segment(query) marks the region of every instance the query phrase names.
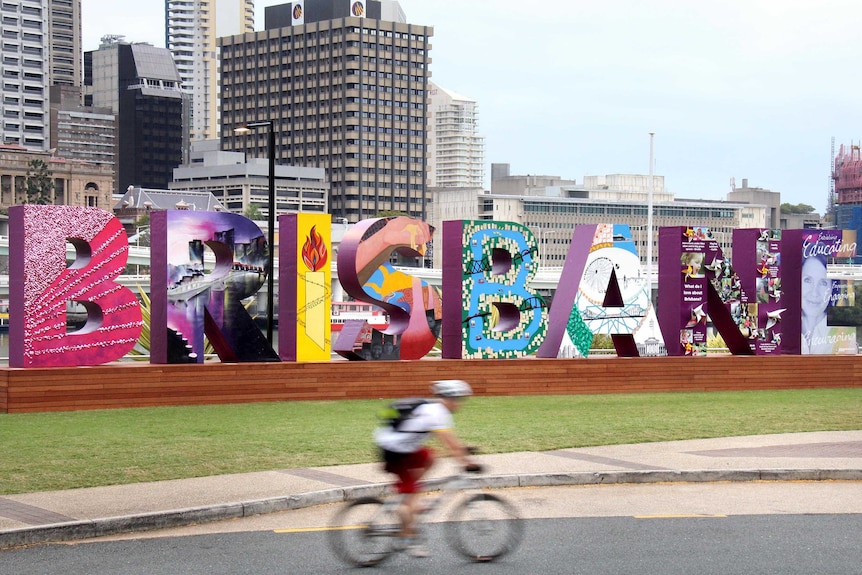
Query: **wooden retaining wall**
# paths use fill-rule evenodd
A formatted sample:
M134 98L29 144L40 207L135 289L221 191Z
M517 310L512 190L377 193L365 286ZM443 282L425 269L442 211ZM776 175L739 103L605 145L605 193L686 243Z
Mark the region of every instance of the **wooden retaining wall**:
M428 382L437 379L457 378L469 381L479 395L605 394L610 393L793 389L805 388L862 387L862 356L723 356L695 358L685 357L565 359L476 360L467 361L431 359L407 362L359 362L337 361L317 363L209 363L202 365L158 365L123 363L92 367L24 369L0 368L0 412L10 413L178 405L282 401L384 398L427 394Z

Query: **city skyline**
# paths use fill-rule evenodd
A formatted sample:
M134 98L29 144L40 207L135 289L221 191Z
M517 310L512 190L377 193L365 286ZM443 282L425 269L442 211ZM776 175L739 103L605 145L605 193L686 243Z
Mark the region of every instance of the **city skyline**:
M799 1L783 2L781 12L768 0L727 0L719 8L676 0L662 0L643 6L633 0L616 0L601 6L574 6L568 2L549 0L529 10L511 0L476 0L472 2L400 0L409 23L433 26L431 80L479 102L480 133L486 137L486 163L512 163L513 173L546 174L581 181L585 175L649 172L649 132L655 132L655 173L665 176L667 189L678 197L722 199L731 188L731 179L780 192L784 202L807 203L824 213L829 185L831 137L837 146L859 141L862 110L855 98L861 81L852 74L854 27L862 18L862 5L840 0L825 0L815 5ZM164 42L164 4L159 0L146 0L128 7L97 0L83 0L84 50L92 50L102 34L124 34L129 41ZM255 29L263 29L263 8L285 2L257 0Z

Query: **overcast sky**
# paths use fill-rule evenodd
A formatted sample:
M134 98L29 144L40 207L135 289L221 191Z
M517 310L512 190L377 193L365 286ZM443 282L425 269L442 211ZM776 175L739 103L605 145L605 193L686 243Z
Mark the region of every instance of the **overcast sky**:
M829 183L831 140L848 146L862 139L862 75L859 71L861 55L862 2L856 0L730 0L702 2L687 0L536 0L400 0L410 23L434 26L431 75L437 84L478 101L480 132L486 139L486 180L492 163L509 163L513 174L556 175L581 182L585 175L649 172L649 132L654 132L655 171L677 197L724 199L732 180L782 193L782 202L807 203L824 212ZM103 34L120 34L130 41L145 41L164 47L164 0L83 0L84 50L96 49ZM256 29L263 29L263 7L284 3L280 0L256 0Z

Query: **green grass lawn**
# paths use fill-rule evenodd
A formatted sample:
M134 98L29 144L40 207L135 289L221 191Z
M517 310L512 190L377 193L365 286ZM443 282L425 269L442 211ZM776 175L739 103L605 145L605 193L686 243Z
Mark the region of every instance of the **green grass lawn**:
M290 402L26 414L0 414L0 495L40 491L275 469L368 462L376 458L370 436L377 422L376 413L387 401ZM546 396L471 398L455 417L461 436L487 453L546 450L573 447L773 433L862 429L862 388L789 391Z

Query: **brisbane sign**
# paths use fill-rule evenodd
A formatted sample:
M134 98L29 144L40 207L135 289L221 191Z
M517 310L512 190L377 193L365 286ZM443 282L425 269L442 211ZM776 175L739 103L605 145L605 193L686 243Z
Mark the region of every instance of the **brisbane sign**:
M529 228L510 222L457 220L443 222L437 247L442 253L442 284L440 289L389 264L392 252L423 257L436 231L424 222L404 216L364 220L348 229L334 256L329 214L296 214L279 216L278 275L279 328L276 350L263 335L245 305L267 282L271 247L257 224L240 215L220 212L162 211L151 214L151 267L149 308L150 362L158 364L203 362L206 340L222 362L329 361L333 352L349 359L419 360L442 341L442 357L449 359L556 358L564 347L574 356L586 356L595 333L609 334L619 356L638 356L635 338L651 311L648 287L629 227L617 223L576 226L552 302L530 288L538 268L538 243ZM696 226L660 228L656 317L669 355L705 355L709 319L734 355L857 353L855 327L829 325L827 309L855 304L852 281L827 278L826 263L856 256L856 233L844 230L788 230L742 229L733 231L733 262L706 228ZM10 367L90 366L123 358L136 345L143 330L142 307L135 293L116 281L126 268L129 249L126 233L114 214L95 208L26 205L10 208ZM331 295L333 256L340 285L351 298L382 308L389 321L379 329L363 320L347 320L333 339ZM82 328L70 332L65 318L70 301L82 305L88 317ZM214 254L215 265L203 266L207 247ZM70 243L78 254L70 265L65 257Z

